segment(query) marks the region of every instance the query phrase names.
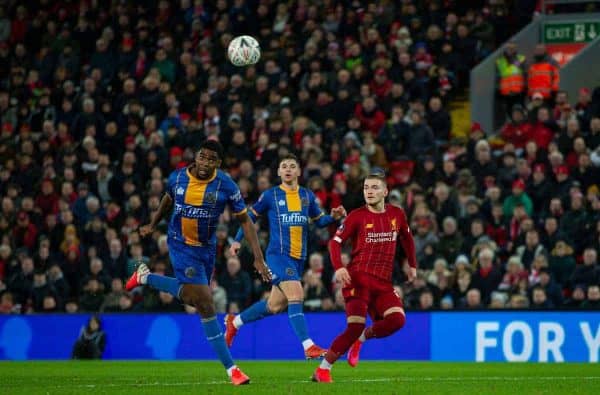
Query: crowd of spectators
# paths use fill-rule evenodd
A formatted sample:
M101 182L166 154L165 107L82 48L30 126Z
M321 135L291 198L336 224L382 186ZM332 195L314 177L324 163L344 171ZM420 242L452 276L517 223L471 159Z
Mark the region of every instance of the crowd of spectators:
M505 1L288 1L261 0L59 1L7 1L0 8L0 313L61 312L191 311L169 295L146 287L127 294L122 285L140 260L147 261L154 272L171 274L164 221L153 237L142 240L135 231L157 209L169 172L192 161L194 150L205 139L218 139L227 149L223 166L237 182L249 205L263 191L276 183L277 158L293 151L303 160L303 182L317 194L325 211L342 203L348 211L362 204L362 178L372 165L389 169L390 202L406 208L414 232L420 270L417 280L409 287L400 268L393 278L409 309L598 307L600 302L598 256L600 237L600 211L597 152L600 129L600 115L579 109L564 118L554 109L523 112L521 121L541 130L547 126L544 116L555 118L548 144L488 141L484 132L474 124L467 141L454 139L447 104L467 87L469 70L521 27L532 14ZM218 312L236 312L269 292L252 270L250 252L243 248L239 258L226 255L227 245L237 226L226 211L217 230L217 267L211 283ZM315 229L310 236L310 255L304 280L307 310L335 310L344 306L327 257L326 243L334 229ZM225 49L232 36L249 33L261 41L262 59L256 67L236 68L227 62ZM263 246L268 242L268 230L260 223L259 236Z

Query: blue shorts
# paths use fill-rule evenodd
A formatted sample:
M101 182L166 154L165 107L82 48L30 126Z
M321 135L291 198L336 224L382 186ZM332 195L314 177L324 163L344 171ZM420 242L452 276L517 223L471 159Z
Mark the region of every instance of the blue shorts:
M212 276L215 264L216 252L214 246L191 246L177 240L172 239L168 239L169 255L174 272L178 281L184 283L204 285L208 285Z
M265 261L272 272L272 284L276 285L283 281L300 281L304 270L304 260L295 259L285 255L280 255L268 254Z

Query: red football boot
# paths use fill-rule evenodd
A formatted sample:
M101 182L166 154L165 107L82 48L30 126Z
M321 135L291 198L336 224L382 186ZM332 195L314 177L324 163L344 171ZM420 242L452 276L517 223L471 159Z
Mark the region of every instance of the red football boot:
M150 269L148 267L145 263L140 263L135 271L126 283L125 288L128 291L130 291L137 287L141 285L146 284L146 280L149 273L150 273Z
M356 367L359 361L359 358L360 350L363 344L363 342L356 340L353 344L348 352L347 359L348 364L352 367Z
M331 383L333 382L330 369L325 369L318 367L315 371L312 377L312 381L316 382Z
M250 378L245 374L237 367L236 367L232 370L231 375L231 380L232 384L237 386L241 385L245 385L250 383Z
M318 359L324 357L327 351L327 350L320 347L315 344L314 344L309 347L309 348L305 350L305 358L308 359Z
M225 318L225 328L226 326L225 335L225 340L228 347L231 347L234 338L237 333L238 329L235 326L233 320L234 322L235 315L231 314L227 314Z

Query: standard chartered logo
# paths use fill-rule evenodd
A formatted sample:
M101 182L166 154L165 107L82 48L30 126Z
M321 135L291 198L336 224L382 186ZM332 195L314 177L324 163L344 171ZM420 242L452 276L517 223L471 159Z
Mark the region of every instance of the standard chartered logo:
M395 241L397 236L397 232L393 231L394 232L368 232L366 236L365 241L367 243L374 243L391 242Z

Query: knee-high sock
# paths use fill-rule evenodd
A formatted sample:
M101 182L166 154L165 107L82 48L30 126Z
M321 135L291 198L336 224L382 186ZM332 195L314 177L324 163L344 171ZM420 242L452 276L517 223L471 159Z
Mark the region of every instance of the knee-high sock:
M326 354L325 359L329 364L333 364L340 356L346 353L351 346L359 337L363 331L365 327L365 323L348 323L346 330L342 334L335 338Z
M206 337L223 365L227 369L231 368L234 364L230 351L225 342L222 330L217 321L216 316L201 319Z
M365 339L376 338L383 338L389 336L397 331L403 327L405 322L405 317L403 313L397 312L388 315L381 320L377 321L371 326L365 330Z
M255 303L240 313L238 317L242 320L240 324L235 326L238 327L245 323L247 323L259 320L267 316L272 315L272 312L268 309L267 305L267 301L262 300Z
M176 298L180 298L179 294L182 286L182 284L175 278L150 273L147 277L147 284L154 288L171 294Z
M299 340L303 342L309 339L308 331L306 322L305 317L303 313L303 302L291 302L288 306L288 315L290 324Z

